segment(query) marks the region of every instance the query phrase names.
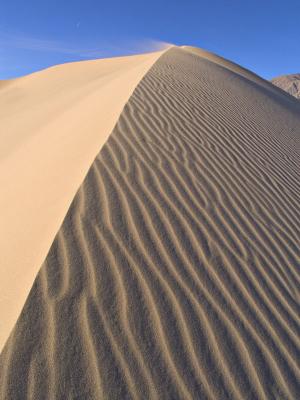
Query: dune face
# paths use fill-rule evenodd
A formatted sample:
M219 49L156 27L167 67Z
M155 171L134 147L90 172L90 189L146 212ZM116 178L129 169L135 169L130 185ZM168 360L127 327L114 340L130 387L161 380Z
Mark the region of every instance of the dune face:
M0 251L1 255L0 278L0 307L1 313L0 336L0 350L1 350L19 315L38 271L45 258L70 205L91 164L112 130L126 102L141 78L162 53L158 52L143 55L74 63L61 65L11 81L4 81L0 87L0 116L1 126L0 137L1 141L0 156L0 182L3 189L0 198Z
M298 99L300 99L300 74L292 74L290 75L282 76L272 79L271 82L275 85L284 90Z
M214 61L189 50L174 47L163 54L139 83L122 112L114 129L93 163L70 208L36 279L20 316L0 356L0 399L196 399L245 400L296 399L300 394L299 351L300 180L299 175L300 149L300 103L266 82L254 81L227 65Z

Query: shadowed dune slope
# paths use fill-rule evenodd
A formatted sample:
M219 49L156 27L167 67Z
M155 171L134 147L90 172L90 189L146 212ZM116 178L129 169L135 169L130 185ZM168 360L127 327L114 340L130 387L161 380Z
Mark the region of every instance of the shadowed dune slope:
M190 46L182 46L183 49L190 52L195 54L222 67L227 69L232 72L239 75L247 80L249 80L263 88L267 89L269 93L273 92L276 96L280 91L275 87L269 84L270 83L254 73L233 62L228 60L213 53L207 51L203 49L197 48ZM282 92L280 96L283 96Z
M260 85L222 66L183 49L174 47L163 54L141 81L126 105L111 135L92 165L72 204L36 279L22 312L0 357L0 399L175 399L260 400L296 399L300 392L299 349L300 177L300 105L295 99L272 89L272 84Z

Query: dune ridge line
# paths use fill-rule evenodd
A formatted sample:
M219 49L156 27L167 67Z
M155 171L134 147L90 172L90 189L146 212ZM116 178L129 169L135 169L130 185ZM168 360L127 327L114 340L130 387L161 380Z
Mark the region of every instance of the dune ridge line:
M19 315L38 271L45 258L70 205L91 164L112 130L127 100L142 77L164 51L134 56L71 63L57 66L20 78L5 82L4 86L0 84L0 119L1 123L0 174L0 182L4 189L0 198L0 248L1 254L0 277L0 307L1 313L0 336L0 350L1 350Z

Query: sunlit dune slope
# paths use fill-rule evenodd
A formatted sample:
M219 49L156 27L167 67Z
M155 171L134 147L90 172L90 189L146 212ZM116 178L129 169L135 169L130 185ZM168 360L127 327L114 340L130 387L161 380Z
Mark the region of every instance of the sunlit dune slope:
M1 256L0 275L0 347L1 349L19 314L31 287L34 279L47 253L71 202L91 163L112 130L121 111L137 83L162 53L158 52L135 56L74 63L56 66L15 80L0 83L0 184L2 189L0 199L0 252Z

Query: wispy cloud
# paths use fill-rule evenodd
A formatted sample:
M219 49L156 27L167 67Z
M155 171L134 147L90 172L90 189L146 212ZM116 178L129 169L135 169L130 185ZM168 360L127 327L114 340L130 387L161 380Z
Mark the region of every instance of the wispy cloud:
M136 54L161 50L166 47L170 46L170 44L152 40L132 40L130 39L110 42L95 37L91 40L81 37L77 41L60 40L56 40L26 35L20 32L12 32L4 31L0 26L0 79L6 79L22 75L63 62L91 59L104 58L119 56Z
M101 48L88 48L80 47L67 43L60 41L44 39L18 34L6 33L0 32L0 44L1 48L18 49L45 52L67 54L76 55L80 56L84 56L85 52L97 51L100 52Z
M107 43L97 39L97 45L89 47L87 44L75 44L62 41L44 39L31 36L27 36L19 33L9 33L0 31L0 45L2 49L6 48L13 49L31 50L32 51L54 53L77 56L85 58L92 57L106 57L110 55L115 55L132 54L149 51L157 51L165 47L171 44L152 40L127 40L117 44Z

